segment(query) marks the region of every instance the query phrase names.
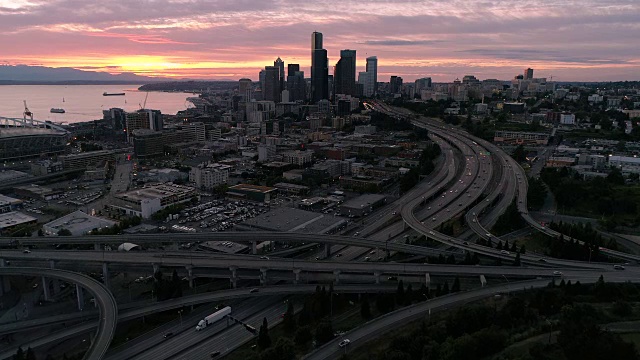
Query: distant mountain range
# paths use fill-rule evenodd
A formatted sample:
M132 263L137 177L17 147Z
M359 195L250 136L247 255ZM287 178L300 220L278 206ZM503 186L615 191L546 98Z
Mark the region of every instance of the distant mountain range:
M155 78L141 76L131 73L111 74L103 72L89 71L80 70L72 68L55 68L40 66L14 65L0 65L0 85L35 84L33 85L48 84L141 84L154 82L167 81L167 79Z

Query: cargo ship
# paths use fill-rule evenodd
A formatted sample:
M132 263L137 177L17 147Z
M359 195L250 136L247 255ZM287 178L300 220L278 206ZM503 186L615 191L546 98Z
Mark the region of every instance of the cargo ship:
M51 108L50 111L52 113L65 113L65 110L61 108Z
M125 95L124 91L123 93L109 93L105 92L104 91L103 96L123 96Z

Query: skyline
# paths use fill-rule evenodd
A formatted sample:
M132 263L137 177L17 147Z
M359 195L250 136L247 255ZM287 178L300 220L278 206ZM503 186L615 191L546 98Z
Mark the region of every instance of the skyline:
M245 77L257 80L257 73L280 56L286 64L299 63L306 76L310 75L309 37L314 30L324 34L323 46L328 52L330 75L343 49L357 50L357 72L364 71L366 56L377 56L379 60L379 81L387 81L391 75L401 76L407 81L429 76L436 82L448 82L471 73L480 79L493 78L508 80L528 67L534 68L536 77L552 77L558 81L597 81L640 80L640 53L633 45L640 34L640 3L630 0L614 0L609 2L540 0L523 4L505 0L491 1L376 1L330 0L321 4L299 4L292 0L248 1L155 1L136 3L119 0L106 3L87 3L81 0L0 0L0 45L3 49L0 64L63 67L114 73L131 72L141 75L174 78L236 80Z

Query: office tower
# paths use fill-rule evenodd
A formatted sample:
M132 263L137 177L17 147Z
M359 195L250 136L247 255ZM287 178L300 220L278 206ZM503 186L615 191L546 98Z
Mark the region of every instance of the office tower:
M261 70L259 73L259 77L260 89L263 94L264 94L265 89L264 87L265 81L265 77L266 73L265 70Z
M327 51L322 48L323 40L322 33L316 32L312 32L311 51L311 99L313 103L317 103L319 100L328 99L329 95L328 86L328 66Z
M414 84L415 94L419 95L423 89L430 89L432 85L432 80L429 76L424 78L416 79Z
M238 95L242 97L244 101L250 101L252 97L252 80L250 79L244 78L239 80L239 88Z
M358 80L358 84L360 84L362 88L362 96L368 97L372 97L374 94L374 89L372 77L373 73L363 72L359 72Z
M280 102L280 87L279 68L275 66L266 66L265 69L265 76L263 96L264 100L276 102Z
M372 92L372 96L376 95L378 90L378 80L377 76L378 72L378 60L376 56L371 56L366 59L366 72L370 73L370 80L371 84L368 86L373 87ZM367 86L365 84L365 89ZM365 91L366 93L366 88Z
M356 78L356 50L341 50L340 55L341 56L334 69L334 94L345 94L355 96L356 92L355 86Z
M403 80L401 77L397 76L391 76L390 79L390 87L389 89L391 94L397 94L402 92L402 86Z
M534 70L530 68L528 68L524 70L524 76L523 76L525 80L528 80L533 79L533 72Z
M274 66L278 67L279 71L280 86L279 90L280 92L285 89L284 88L285 75L284 70L285 66L284 61L279 58L281 57L278 57L274 62Z
M103 110L103 120L104 120L111 125L113 130L121 131L125 129L126 123L126 113L123 109L119 108L111 108L108 110Z
M306 82L304 76L304 72L299 71L300 67L299 64L289 64L287 71L287 89L289 92L289 99L291 102L300 101L304 101L306 98Z
M300 71L300 67L299 64L288 64L287 69L287 77L292 76L294 76L296 72Z

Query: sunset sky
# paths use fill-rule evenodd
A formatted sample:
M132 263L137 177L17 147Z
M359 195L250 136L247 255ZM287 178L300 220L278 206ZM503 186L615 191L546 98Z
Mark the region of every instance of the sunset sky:
M40 65L112 72L133 72L141 75L184 78L221 79L257 78L258 71L279 56L287 63L299 63L309 77L311 32L323 32L331 68L338 59L340 49L356 49L358 56L358 70L362 71L367 56L377 55L379 60L379 81L388 81L389 75L401 75L407 82L428 75L436 81L450 81L470 73L481 79L489 78L510 79L527 67L535 68L535 77L552 77L559 81L640 80L640 0L488 0L484 1L462 0L402 1L386 0L157 0L0 0L0 64Z

